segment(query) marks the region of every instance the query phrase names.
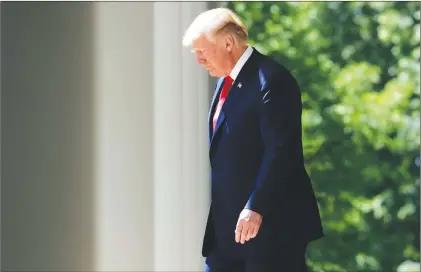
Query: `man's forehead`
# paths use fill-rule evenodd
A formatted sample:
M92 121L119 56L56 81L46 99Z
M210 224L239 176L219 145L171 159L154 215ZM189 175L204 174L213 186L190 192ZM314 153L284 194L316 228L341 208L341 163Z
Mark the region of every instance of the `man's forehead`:
M210 48L212 45L212 44L209 40L205 35L202 35L197 38L198 39L193 40L192 45L192 51L199 51Z

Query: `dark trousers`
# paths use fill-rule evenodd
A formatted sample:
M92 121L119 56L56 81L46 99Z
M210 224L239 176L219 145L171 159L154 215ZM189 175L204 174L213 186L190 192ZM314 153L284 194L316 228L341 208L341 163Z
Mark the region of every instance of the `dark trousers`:
M214 253L206 258L205 272L307 272L308 270L305 259L305 247L292 249L290 248L285 250L279 256L261 259L231 259Z

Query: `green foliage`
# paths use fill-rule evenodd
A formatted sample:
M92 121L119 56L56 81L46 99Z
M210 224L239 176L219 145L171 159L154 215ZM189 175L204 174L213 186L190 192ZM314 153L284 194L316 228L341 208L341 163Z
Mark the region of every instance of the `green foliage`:
M292 71L301 86L303 103L303 142L307 168L312 178L319 202L327 237L310 245L309 249L309 263L313 271L397 271L398 267L407 260L419 262L419 217L420 89L420 2L231 2L227 5L241 16L249 28L250 43L263 53L269 54Z

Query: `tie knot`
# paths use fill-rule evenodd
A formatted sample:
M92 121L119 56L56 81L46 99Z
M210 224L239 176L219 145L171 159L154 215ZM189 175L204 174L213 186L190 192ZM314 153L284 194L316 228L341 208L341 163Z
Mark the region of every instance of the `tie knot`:
M226 84L230 83L232 86L233 80L230 76L226 76L228 77L225 77L225 84Z

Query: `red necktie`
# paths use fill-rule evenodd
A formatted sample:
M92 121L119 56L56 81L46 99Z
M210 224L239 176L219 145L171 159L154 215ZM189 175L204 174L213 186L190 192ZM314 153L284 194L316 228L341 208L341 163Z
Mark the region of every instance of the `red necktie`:
M215 112L213 119L213 130L215 130L216 124L221 110L227 96L232 86L233 80L230 76L227 76L225 79L224 83L220 96Z

